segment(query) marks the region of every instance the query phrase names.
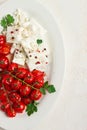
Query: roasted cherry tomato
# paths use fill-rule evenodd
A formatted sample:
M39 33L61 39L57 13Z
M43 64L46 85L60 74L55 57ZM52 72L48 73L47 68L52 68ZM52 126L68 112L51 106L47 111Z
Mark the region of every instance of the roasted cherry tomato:
M0 35L0 46L4 45L6 42L6 36L4 35Z
M3 76L2 80L2 84L5 85L11 85L11 84L13 81L13 77L11 75L7 74Z
M9 66L9 61L7 57L3 56L1 57L0 58L0 68L3 69L7 68L8 64Z
M7 94L5 91L6 90L1 89L0 92L0 101L3 101L1 102L6 101L7 101L7 96L6 98Z
M13 106L14 110L19 113L22 113L25 109L25 104L21 102L17 102L19 103L14 103Z
M15 74L17 72L18 68L18 64L14 63L10 63L8 67L8 69L10 72Z
M34 77L39 77L37 76L41 77L44 77L45 76L44 72L40 71L41 70L34 69L32 72L32 75L33 73Z
M8 117L15 117L16 116L16 112L12 107L11 105L10 107L9 107L6 109L6 113Z
M11 85L12 90L19 90L22 85L22 82L16 79L14 79Z
M30 94L31 90L31 87L26 85L22 85L20 88L20 93L22 96L26 96Z
M24 79L25 82L29 84L32 84L34 80L34 77L32 73L30 72L29 71Z
M3 103L2 101L1 109L2 111L6 111L9 107L11 105L6 101L4 101Z
M37 76L39 77L36 77L34 81L35 83L34 82L34 87L39 89L40 88L44 85L44 81L43 77Z
M39 100L42 96L42 92L41 94L40 90L33 90L30 95L31 100Z
M18 68L18 70L16 74L17 77L22 79L26 77L28 70L25 68Z
M3 54L1 55L6 55L10 54L10 50L11 48L10 44L4 44L0 49L0 55Z
M7 91L11 91L11 86L9 85L4 85L4 87Z
M9 94L9 99L13 102L20 102L21 100L21 96L15 92L13 92Z
M32 101L29 97L24 97L23 99L22 97L22 102L26 105L30 104Z

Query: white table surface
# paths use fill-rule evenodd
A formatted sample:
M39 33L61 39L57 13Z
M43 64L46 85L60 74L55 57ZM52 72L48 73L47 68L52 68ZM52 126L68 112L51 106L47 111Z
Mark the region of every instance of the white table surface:
M86 61L87 53L87 1L85 0L37 0L39 1L47 7L55 17L56 20L58 24L59 28L61 32L64 43L65 51L65 60L66 62L64 80L57 100L57 104L52 113L47 116L47 118L36 127L33 129L31 130L87 130L87 59Z

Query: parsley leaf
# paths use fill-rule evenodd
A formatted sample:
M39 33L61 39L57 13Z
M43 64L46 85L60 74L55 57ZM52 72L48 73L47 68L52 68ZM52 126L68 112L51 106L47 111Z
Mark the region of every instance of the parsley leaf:
M46 88L48 87L48 81L45 82L43 87Z
M1 19L0 23L4 30L5 28L6 30L7 26L13 25L12 24L14 21L13 15L12 17L10 14L7 14L6 16Z
M2 19L0 23L3 28L7 28L7 23L5 18L2 18Z
M50 93L52 93L56 92L54 85L50 85L47 87L47 91Z
M42 43L43 41L41 39L37 39L37 43L38 45Z
M12 17L9 13L6 17L7 23L9 25L11 25L14 21L13 15Z
M29 116L35 112L39 111L38 110L37 107L38 103L36 103L35 101L27 105L26 111L28 116Z
M46 94L46 89L49 93L53 93L57 91L56 90L54 86L55 85L50 85L49 86L48 81L46 81L43 86L44 87L40 88L40 92L44 95Z
M42 87L41 89L40 87L40 91L44 96L46 93L46 91L44 87Z

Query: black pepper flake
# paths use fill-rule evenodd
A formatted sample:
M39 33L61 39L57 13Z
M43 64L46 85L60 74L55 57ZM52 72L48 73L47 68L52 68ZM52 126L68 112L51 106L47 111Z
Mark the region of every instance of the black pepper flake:
M27 58L28 58L27 54L26 57Z
M48 58L48 55L46 55L46 58Z
M37 56L35 56L35 59L37 59Z
M18 29L14 30L17 31L18 31Z
M21 49L19 52L22 53Z
M29 55L29 57L32 57L32 55Z
M13 37L10 39L14 40L16 38Z
M46 48L43 49L46 51Z
M31 53L30 50L29 53Z

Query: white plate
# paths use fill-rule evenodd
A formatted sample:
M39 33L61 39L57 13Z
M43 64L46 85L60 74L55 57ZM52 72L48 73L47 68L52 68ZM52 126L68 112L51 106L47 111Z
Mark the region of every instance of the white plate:
M65 61L64 60L64 51L63 44L60 32L55 21L53 17L46 8L35 0L9 0L0 6L0 17L1 17L5 14L7 14L14 11L16 8L20 8L24 10L36 19L37 19L42 26L47 29L47 30L49 34L49 38L52 49L53 55L52 69L51 76L51 83L53 83L56 87L57 92L51 95L49 94L47 94L41 102L38 108L38 112L29 117L24 113L25 114L18 114L16 118L9 118L5 116L1 111L0 114L0 127L2 127L8 130L31 130L36 126L34 125L39 125L39 123L45 116L45 119L50 110L52 110L53 107L57 99L59 90L61 86L63 78L64 72Z

